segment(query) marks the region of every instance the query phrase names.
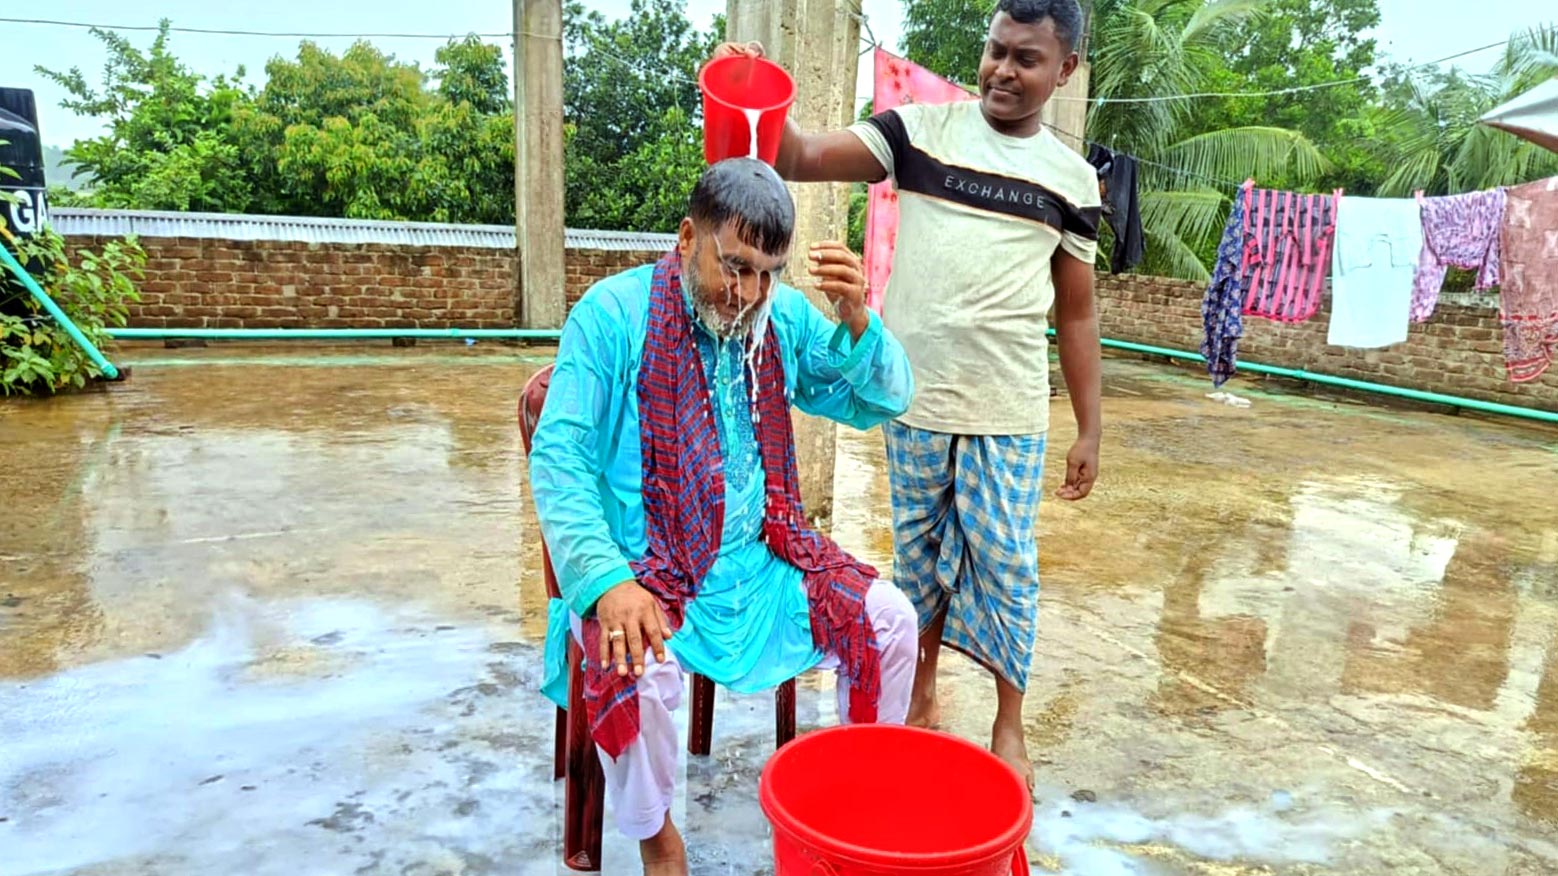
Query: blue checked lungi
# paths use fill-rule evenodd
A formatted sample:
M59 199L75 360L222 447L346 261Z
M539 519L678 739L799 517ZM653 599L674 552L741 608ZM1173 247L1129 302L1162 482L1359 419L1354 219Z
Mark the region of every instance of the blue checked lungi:
M922 631L945 612L943 643L964 653L1024 691L1036 634L1039 587L1036 523L1041 494L1046 435L974 436L935 433L889 421L884 427L891 489L895 548L894 582L914 603Z

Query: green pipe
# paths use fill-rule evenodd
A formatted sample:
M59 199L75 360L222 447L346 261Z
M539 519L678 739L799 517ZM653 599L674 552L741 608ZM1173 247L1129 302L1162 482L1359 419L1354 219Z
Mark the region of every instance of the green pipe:
M1237 367L1242 371L1307 381L1319 384L1490 413L1551 423L1558 423L1558 413L1466 398L1317 373L1308 371L1241 361ZM1205 357L1198 353L1105 338L1100 338L1103 347L1205 363Z
M152 340L175 339L206 340L302 340L415 338L422 339L501 339L558 340L561 336L561 330L533 329L424 329L402 328L326 329L218 329L192 328L115 328L108 331L109 335L117 340Z
M102 374L110 380L117 380L120 374L117 368L104 357L101 353L31 276L4 245L0 245L0 262L13 273L28 291L61 326L97 367Z
M281 356L261 354L232 356L203 355L195 357L137 358L134 362L135 369L249 366L280 367L328 367L333 368L367 366L391 367L406 364L406 357L391 355L313 355ZM543 355L418 355L415 360L418 365L456 364L464 366L495 366L512 367L515 363L544 365L555 362L555 357Z
M383 328L365 329L209 329L187 328L128 328L107 330L114 339L297 340L424 338L558 340L562 334L559 330L535 329L408 329ZM1501 415L1558 424L1557 413L1406 388L1251 362L1240 362L1239 368L1245 371L1306 381L1320 384ZM1205 358L1198 353L1101 337L1100 344L1104 347L1205 363Z

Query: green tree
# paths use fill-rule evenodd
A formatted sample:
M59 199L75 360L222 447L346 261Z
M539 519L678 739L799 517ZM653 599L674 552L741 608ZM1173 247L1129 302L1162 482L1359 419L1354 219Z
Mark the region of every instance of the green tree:
M1391 169L1379 187L1381 194L1401 196L1420 189L1429 194L1460 193L1519 183L1558 174L1558 154L1477 121L1490 110L1558 74L1558 25L1550 25L1513 36L1491 74L1477 77L1456 69L1414 74L1396 69L1386 83L1390 124L1378 142L1383 164Z
M1252 91L1248 74L1227 74L1229 57L1277 75L1283 27L1292 35L1295 25L1289 13L1275 5L1285 0L1098 0L1090 44L1092 96L1097 99L1088 116L1088 136L1147 160L1140 180L1143 224L1149 247L1143 270L1205 281L1236 181L1252 177L1267 185L1310 186L1335 166L1302 130L1280 126L1269 114L1196 116L1204 98L1184 99L1180 96L1224 90ZM1279 19L1275 25L1262 24L1267 16Z
M439 48L434 68L427 72L361 41L338 55L307 41L292 56L267 63L263 86L245 88L230 78L205 79L171 55L167 22L145 53L114 33L96 32L109 52L102 87L90 88L79 70L49 74L71 91L68 109L108 120L110 132L71 151L90 188L72 202L99 206L510 224L514 207L514 116L502 52L472 37ZM703 164L697 72L723 32L723 22L704 32L687 21L682 0L635 0L627 17L612 22L571 2L565 10L565 125L567 217L570 224L612 229L667 230L674 228Z
M695 83L701 65L711 53L724 29L722 20L707 32L696 29L686 17L683 0L633 0L628 15L613 22L573 1L565 6L565 46L564 85L566 206L570 223L582 227L652 231L672 231L685 212L687 198L704 166L701 132L701 97Z
M913 61L942 77L961 84L971 84L976 81L978 69L995 4L994 0L904 0L902 50Z
M1359 80L1355 84L1252 98L1213 98L1193 101L1186 130L1205 131L1244 127L1271 126L1301 133L1325 155L1332 167L1313 182L1322 188L1342 187L1356 193L1372 193L1385 171L1370 144L1377 133L1379 91L1364 74L1377 63L1375 40L1363 37L1380 23L1378 0L1269 0L1259 12L1232 25L1223 39L1230 50L1221 55L1222 63L1207 66L1201 90L1216 92L1273 92L1344 80ZM1277 188L1298 185L1301 181L1275 178L1260 181Z
M869 201L869 187L865 184L857 183L850 185L847 222L846 243L853 251L860 253L864 251L866 226L866 217ZM874 101L867 100L857 113L857 121L865 121L874 114Z
M303 42L294 61L277 57L266 64L267 83L237 120L261 212L381 219L407 218L407 185L417 162L416 123L433 109L434 97L425 87L425 74L415 66L398 62L366 42L357 42L339 56L311 42Z
M75 145L68 157L91 182L91 190L68 201L94 206L507 224L513 217L513 114L501 50L472 37L439 48L431 75L360 41L339 56L305 41L294 59L275 58L267 65L265 86L256 92L224 77L209 80L189 70L170 53L166 21L148 51L142 52L118 34L97 31L109 54L101 87L91 88L80 71L41 71L68 89L67 109L108 120L107 134Z
M141 278L146 255L133 238L105 242L99 250L77 249L72 260L66 260L63 238L51 229L28 237L15 236L0 217L0 243L50 297L89 342L102 349L108 342L107 327L125 325L129 304L139 299L134 283ZM19 282L13 282L10 272L0 268L0 395L49 395L86 386L87 382L103 374L67 332ZM0 165L0 177L14 176L12 169Z
M105 44L108 55L99 87L90 86L78 67L62 72L39 67L38 72L63 87L69 95L62 105L80 114L107 119L107 132L100 137L78 142L67 154L72 167L93 179L92 203L98 206L180 210L241 211L250 207L252 195L232 125L235 110L249 99L236 81L244 75L241 67L232 79L220 76L210 80L189 70L168 51L168 21L164 19L150 49L143 52L117 33L95 29L91 32Z
M438 82L438 92L450 106L468 104L473 112L486 115L501 115L512 110L510 85L502 52L498 46L485 43L475 36L469 36L463 40L450 42L436 51L434 77Z
M437 112L424 119L421 134L425 164L434 161L443 165L441 171L429 177L459 181L455 204L462 207L453 212L447 196L431 193L425 197L435 206L433 214L451 217L432 221L455 221L456 214L466 221L506 225L513 221L515 204L515 123L510 85L501 48L472 37L441 47L434 57L438 66L433 70L442 100Z

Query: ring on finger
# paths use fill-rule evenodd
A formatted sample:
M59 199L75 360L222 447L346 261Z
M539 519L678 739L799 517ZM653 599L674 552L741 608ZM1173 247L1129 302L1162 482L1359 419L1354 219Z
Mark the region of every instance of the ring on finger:
M608 638L613 641L625 637L625 632L618 628L617 630L613 630L608 633Z

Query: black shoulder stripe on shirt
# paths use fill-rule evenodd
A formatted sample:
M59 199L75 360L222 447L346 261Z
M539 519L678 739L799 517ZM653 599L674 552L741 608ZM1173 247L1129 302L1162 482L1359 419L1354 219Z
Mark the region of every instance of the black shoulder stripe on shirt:
M906 145L901 154L895 146L895 176L898 189L954 202L977 209L1037 221L1064 232L1076 234L1088 240L1097 240L1101 208L1078 208L1051 190L1032 182L1008 176L949 165L916 147ZM886 135L885 126L877 125Z
M905 125L900 115L891 109L874 115L867 120L868 124L877 129L887 142L895 165L902 161L908 147L909 139Z

